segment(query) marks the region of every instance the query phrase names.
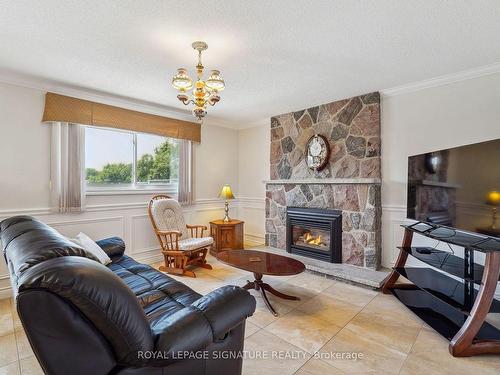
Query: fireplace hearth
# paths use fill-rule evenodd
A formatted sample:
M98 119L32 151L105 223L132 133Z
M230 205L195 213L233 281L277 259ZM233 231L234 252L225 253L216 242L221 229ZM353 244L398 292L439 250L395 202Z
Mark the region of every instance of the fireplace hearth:
M286 246L287 252L335 263L342 263L342 211L338 210L296 207L287 207L286 230Z

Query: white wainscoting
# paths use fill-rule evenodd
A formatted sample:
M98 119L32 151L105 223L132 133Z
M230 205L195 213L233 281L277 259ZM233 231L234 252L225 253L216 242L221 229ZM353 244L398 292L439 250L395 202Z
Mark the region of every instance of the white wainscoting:
M398 205L382 205L382 254L381 263L383 267L390 268L394 265L396 259L399 251L396 246L400 246L403 236L404 231L401 225L406 223L406 206Z
M141 262L151 264L162 260L157 240L152 229L147 211L147 203L116 203L118 204L95 205L88 206L86 212L62 214L51 212L49 208L40 208L0 211L0 220L14 215L31 215L46 223L68 237L74 237L80 232L84 232L92 238L99 239L114 236L122 237L126 244L126 253ZM265 199L249 198L241 198L230 202L230 216L241 219L245 221L245 242L249 247L264 244ZM187 223L208 225L211 220L222 218L224 214L224 202L219 199L200 199L190 206L184 208L185 219ZM0 298L11 297L10 281L7 270L3 260L0 263Z
M263 245L265 242L265 198L260 198L238 197L238 218L245 221L244 228L245 237L244 240L246 246L249 247Z

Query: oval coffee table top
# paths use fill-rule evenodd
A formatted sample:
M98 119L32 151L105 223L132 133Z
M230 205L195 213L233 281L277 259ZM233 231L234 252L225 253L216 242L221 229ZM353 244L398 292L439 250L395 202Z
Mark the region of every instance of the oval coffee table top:
M299 274L305 270L305 265L301 262L295 259L288 257L262 251L250 250L228 250L226 251L222 251L217 254L217 259L222 262L240 269L259 274L267 275L284 276Z

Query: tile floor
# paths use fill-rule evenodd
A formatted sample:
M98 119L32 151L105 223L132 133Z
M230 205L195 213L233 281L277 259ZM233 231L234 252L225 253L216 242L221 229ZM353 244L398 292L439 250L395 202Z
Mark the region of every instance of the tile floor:
M265 277L268 282L283 292L299 296L301 301L287 301L270 296L270 300L280 315L276 318L269 312L258 294L252 291L257 301L257 311L247 320L245 348L248 354L243 366L243 375L268 375L387 374L457 374L500 374L500 356L481 356L470 358L454 358L448 354L447 342L400 304L394 297L329 279L315 274L305 273L293 277ZM41 370L27 341L11 300L0 300L0 374L42 374ZM197 270L197 279L176 277L202 294L226 284L243 285L251 276L246 272L230 267L210 258L213 270ZM364 357L356 360L347 357L353 353L361 353Z

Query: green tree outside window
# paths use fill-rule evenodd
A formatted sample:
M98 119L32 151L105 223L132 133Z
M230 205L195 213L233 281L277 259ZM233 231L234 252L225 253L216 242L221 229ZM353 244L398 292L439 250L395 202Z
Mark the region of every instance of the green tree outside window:
M171 143L166 139L162 144L155 148L154 155L144 154L137 160L136 169L136 181L142 183L169 183L171 179L178 179L178 167L179 163L178 158L178 143ZM118 163L108 163L100 170L93 168L86 168L86 178L89 183L99 184L100 183L107 184L132 183L132 164Z

